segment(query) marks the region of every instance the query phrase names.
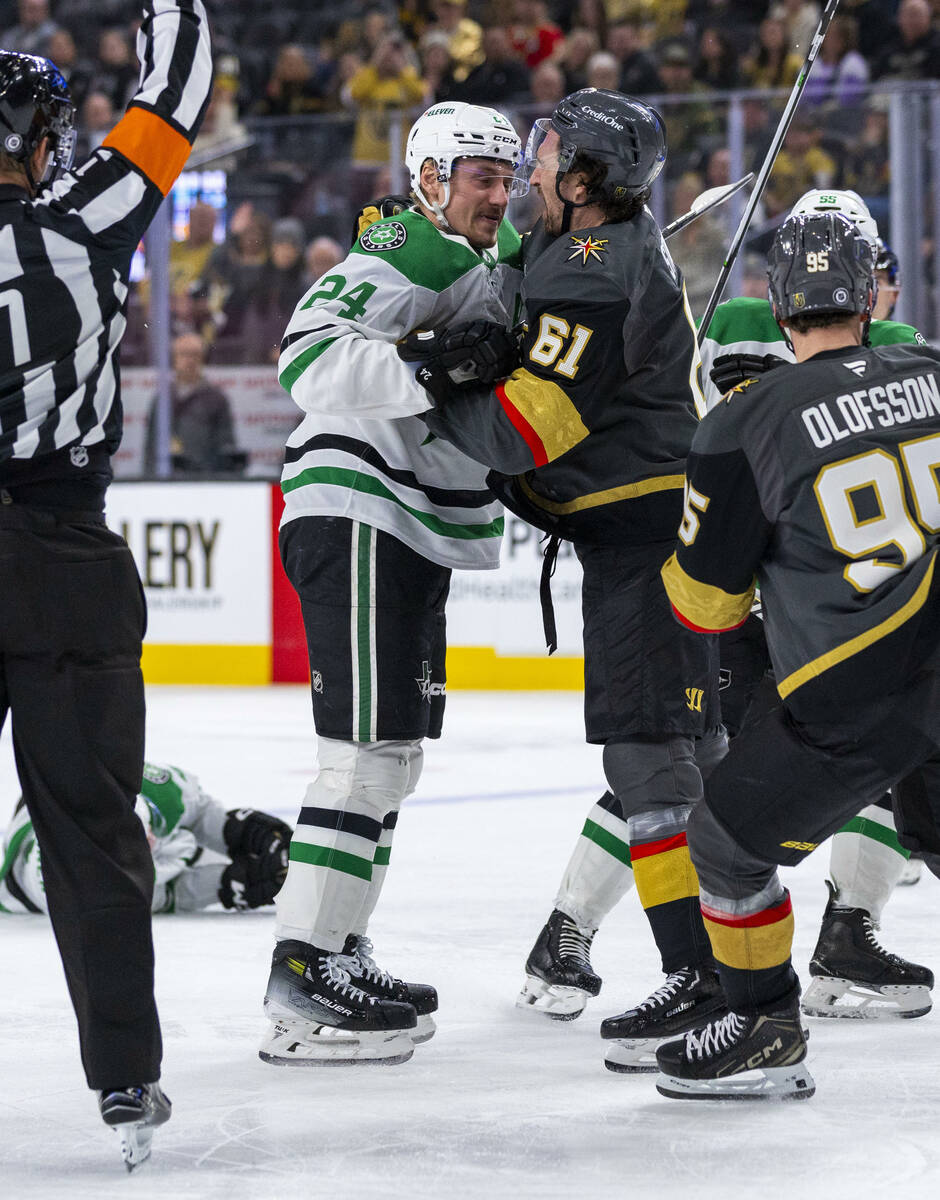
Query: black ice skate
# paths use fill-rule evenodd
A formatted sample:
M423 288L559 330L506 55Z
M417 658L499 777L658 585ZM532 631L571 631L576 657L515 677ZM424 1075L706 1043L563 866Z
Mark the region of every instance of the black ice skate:
M350 958L340 953L332 953L298 941L288 940L277 943L263 1007L272 1024L258 1053L263 1061L279 1065L304 1065L378 1063L392 1065L410 1060L414 1049L412 1038L418 1018L412 1005L368 994L352 981Z
M345 964L357 987L370 995L411 1005L416 1010L417 1024L410 1036L415 1045L431 1040L436 1028L432 1015L438 1008L438 998L436 990L432 985L409 983L395 977L378 966L372 956L373 947L370 939L365 936L350 934L344 946L343 958L351 961Z
M555 1020L574 1020L584 1009L589 997L598 996L603 981L593 970L590 960L590 950L595 930L580 926L566 914L555 909L540 933L526 963L526 980L516 1002L517 1007L541 1013Z
M840 907L832 884L827 881L830 897L823 918L820 934L809 968L812 981L803 998L802 1010L809 1016L866 1019L916 1018L927 1014L932 1007L930 991L935 978L929 968L910 962L885 950L875 936L875 924L865 909Z
M128 1172L133 1171L150 1157L153 1130L169 1120L172 1108L171 1103L157 1082L133 1087L103 1090L99 1094L99 1110L105 1123L116 1131L120 1137L122 1157Z
M651 1072L656 1070L656 1049L663 1041L701 1025L713 1016L726 1013L725 999L714 966L704 965L682 968L669 974L662 985L637 1007L603 1021L601 1025L601 1038L613 1042L605 1055L605 1065L610 1071L622 1073Z
M656 1088L662 1095L679 1099L784 1100L810 1098L815 1092L815 1084L805 1064L806 1041L802 1027L798 1000L794 999L773 1011L748 1015L731 1012L660 1047L656 1054L660 1074Z

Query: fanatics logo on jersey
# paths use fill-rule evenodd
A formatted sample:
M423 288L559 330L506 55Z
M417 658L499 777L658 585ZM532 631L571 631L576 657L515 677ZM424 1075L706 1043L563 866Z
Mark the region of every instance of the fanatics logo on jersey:
M360 238L360 247L367 252L378 252L396 249L404 245L407 239L407 230L401 222L395 221L389 221L371 226Z
M430 704L432 698L446 695L446 687L445 683L434 683L431 679L430 663L425 659L422 664L422 677L416 677L415 680L419 687L421 697Z
M850 362L846 362L842 365L860 377L865 375L867 368L867 364L865 360L858 360Z
M576 248L568 257L567 261L571 261L581 256L581 266L586 265L590 256L599 261L603 261L601 256L610 239L594 239L589 235L585 238L579 238L574 235L569 235Z

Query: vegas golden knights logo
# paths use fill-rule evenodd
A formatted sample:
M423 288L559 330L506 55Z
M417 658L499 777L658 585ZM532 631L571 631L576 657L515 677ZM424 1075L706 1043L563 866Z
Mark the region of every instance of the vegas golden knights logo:
M704 693L703 689L695 688L686 688L685 693L687 700L687 707L692 711L697 712L701 712Z

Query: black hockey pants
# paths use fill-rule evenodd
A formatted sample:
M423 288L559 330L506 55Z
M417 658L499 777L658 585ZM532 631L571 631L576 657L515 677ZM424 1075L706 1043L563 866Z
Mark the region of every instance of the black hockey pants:
M0 505L0 727L12 711L14 752L22 790L40 848L48 907L79 1026L81 1056L89 1086L96 1089L152 1082L160 1076L161 1038L153 992L153 955L150 908L154 868L143 827L132 809L141 783L144 742L144 694L139 662L146 610L134 562L125 542L95 514L65 513L5 503Z

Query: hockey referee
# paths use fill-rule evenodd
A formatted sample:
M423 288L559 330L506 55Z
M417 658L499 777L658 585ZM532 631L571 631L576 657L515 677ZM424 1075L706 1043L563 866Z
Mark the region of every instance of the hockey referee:
M140 582L127 544L104 524L104 500L122 430L118 359L132 253L187 160L207 103L212 73L208 28L202 0L155 0L144 4L138 47L142 83L120 122L87 161L71 172L75 112L64 78L45 58L0 50L0 725L12 709L14 751L23 794L41 851L46 897L79 1026L82 1063L106 1124L119 1128L128 1169L147 1156L152 1127L168 1119L171 1106L158 1085L162 1046L154 995L150 910L154 865L133 804L142 782L145 701L139 661L146 617Z

